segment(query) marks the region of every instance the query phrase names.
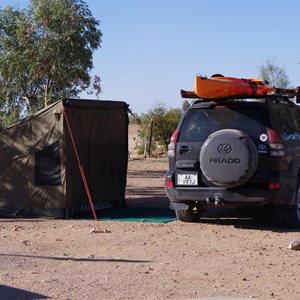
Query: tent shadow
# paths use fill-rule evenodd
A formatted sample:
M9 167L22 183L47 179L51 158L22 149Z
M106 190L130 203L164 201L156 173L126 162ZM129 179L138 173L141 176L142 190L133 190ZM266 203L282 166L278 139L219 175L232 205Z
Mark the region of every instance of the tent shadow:
M97 210L97 218L101 221L114 221L135 222L158 223L166 223L177 220L175 213L175 211L169 208L169 199L161 194L153 197L150 192L149 195L144 193L143 195L138 195L137 197L133 197L127 196L126 205L119 207L101 210ZM88 212L83 214L79 214L71 218L77 220L90 220L94 218L91 212Z
M1 299L9 300L9 299L13 300L14 299L30 300L39 299L49 299L50 297L36 293L21 289L7 286L3 285L0 285L0 291Z
M113 216L112 219L124 219L124 221L128 220L135 221L150 222L167 223L173 221L177 219L174 211L168 208L156 207L125 207L127 208L123 208L116 210L115 210L113 215L111 215L111 213L106 215L106 217L109 216ZM105 218L105 216L103 213L103 217Z
M102 221L114 221L135 222L160 223L167 223L176 220L175 212L169 208L159 207L127 206L111 209L96 212L98 217ZM72 218L74 219L93 219L93 215L90 213L78 216Z

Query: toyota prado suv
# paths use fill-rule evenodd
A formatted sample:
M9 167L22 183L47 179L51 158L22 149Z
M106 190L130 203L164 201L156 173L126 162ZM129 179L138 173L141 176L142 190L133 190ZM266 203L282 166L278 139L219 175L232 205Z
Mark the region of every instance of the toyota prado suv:
M165 176L165 189L170 201L170 207L174 209L179 220L187 222L199 221L204 208L208 206L248 207L261 206L272 204L278 207L279 225L289 227L300 227L300 108L288 96L270 95L236 99L197 99L184 114L176 130L172 135L168 149L169 169Z

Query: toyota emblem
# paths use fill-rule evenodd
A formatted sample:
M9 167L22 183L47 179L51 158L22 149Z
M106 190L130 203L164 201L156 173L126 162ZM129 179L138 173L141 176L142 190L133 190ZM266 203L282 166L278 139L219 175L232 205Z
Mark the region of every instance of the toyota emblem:
M227 154L231 152L232 150L232 149L231 145L225 143L220 145L219 145L217 149L217 151L221 154Z

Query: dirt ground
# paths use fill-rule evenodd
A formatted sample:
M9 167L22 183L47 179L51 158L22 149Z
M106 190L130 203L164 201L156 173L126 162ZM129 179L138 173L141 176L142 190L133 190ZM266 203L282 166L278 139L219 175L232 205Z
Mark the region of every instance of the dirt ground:
M223 210L208 212L202 222L193 224L176 221L165 223L141 223L102 221L98 222L101 232L91 232L92 227L97 225L94 221L29 219L0 219L0 299L175 299L198 299L208 297L226 297L225 299L245 298L270 299L300 299L299 268L300 252L286 248L292 240L300 239L299 230L285 230L276 226L268 216L268 211L247 211ZM163 185L163 175L167 168L167 159L142 159L130 158L126 196L128 206L143 206L168 207L168 201L165 195Z

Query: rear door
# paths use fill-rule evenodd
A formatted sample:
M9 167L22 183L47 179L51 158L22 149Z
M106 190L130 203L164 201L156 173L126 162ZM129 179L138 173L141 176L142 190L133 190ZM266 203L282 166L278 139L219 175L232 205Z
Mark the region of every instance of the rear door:
M242 103L231 103L227 105L213 105L191 109L183 121L181 126L176 148L176 158L175 185L205 186L210 185L201 174L199 159L201 147L210 134L221 129L236 129L245 132L252 140L256 146L260 156L267 157L269 153L268 143L267 128L271 126L268 111L265 106L261 104L240 102Z

